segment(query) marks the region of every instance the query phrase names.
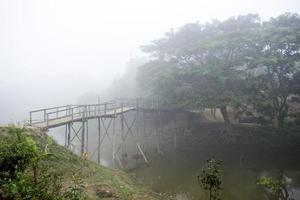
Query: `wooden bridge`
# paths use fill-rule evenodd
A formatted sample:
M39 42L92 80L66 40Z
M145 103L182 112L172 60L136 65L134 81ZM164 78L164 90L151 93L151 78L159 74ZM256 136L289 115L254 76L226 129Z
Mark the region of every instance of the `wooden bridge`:
M149 162L139 139L133 132L133 126L137 123L137 119L141 118L140 113L150 112L156 114L156 122L155 135L157 138L157 152L160 152L160 141L161 133L160 128L161 124L160 111L157 101L153 100L137 99L133 100L123 99L115 99L115 100L103 103L83 105L69 105L47 108L36 110L30 112L30 125L45 130L56 127L65 126L65 144L66 148L70 148L72 141L76 138L81 142L81 156L90 155L91 158L96 152L98 155L97 161L100 165L101 155L101 147L105 137L110 138L112 149L112 159L118 161L121 167L123 166L122 159L119 152L124 152L123 147L126 139L130 134L133 138L138 151L146 163ZM98 123L98 127L97 129L98 135L97 148L90 152L88 147L89 143L88 140L89 133L88 128L88 121L91 119L96 119ZM120 129L121 131L120 135L122 142L117 145L116 138L115 120L119 117L121 125ZM128 112L135 112L133 122L128 123L124 114ZM110 120L108 124L103 123L106 118ZM108 131L111 127L112 136L111 137ZM73 126L75 123L81 126ZM145 127L145 117L143 117L144 123ZM144 128L144 134L147 134Z
M145 105L146 104L139 105L139 100L137 99L136 101L130 100L116 100L99 104L75 105L68 105L48 108L36 110L30 112L30 125L38 128L45 129L56 127L67 124L71 122L76 122L88 119L99 118L106 118L115 117L123 113L134 110L144 108L150 109L154 109L154 101L150 107Z

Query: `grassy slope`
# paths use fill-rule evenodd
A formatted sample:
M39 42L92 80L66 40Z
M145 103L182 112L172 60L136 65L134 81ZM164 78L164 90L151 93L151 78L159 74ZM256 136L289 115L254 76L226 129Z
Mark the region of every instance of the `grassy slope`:
M55 155L55 159L52 159L42 162L40 168L53 171L55 174L59 174L62 179L63 188L65 188L72 183L72 176L80 177L86 187L85 192L87 199L100 199L96 194L99 191L109 190L114 195L111 197L101 198L101 199L136 200L134 199L154 200L163 198L155 194L146 186L119 170L113 170L100 166L93 162L89 161L85 161L76 155L53 142L48 147L49 152ZM38 145L43 149L45 148L47 141L49 137L45 134L37 130L27 129L24 132L34 138ZM4 137L10 137L8 133L8 128L0 127L0 140Z

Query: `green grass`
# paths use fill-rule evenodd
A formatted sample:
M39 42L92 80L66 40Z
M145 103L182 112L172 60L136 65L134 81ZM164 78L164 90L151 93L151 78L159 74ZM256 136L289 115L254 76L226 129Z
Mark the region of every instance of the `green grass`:
M70 151L59 145L43 132L36 129L31 129L24 129L22 134L25 134L34 139L40 149L44 149L48 143L48 152L55 155L54 157L41 161L39 168L40 169L40 173L55 174L62 184L62 193L68 186L72 185L72 179L74 176L79 179L81 179L85 187L85 193L86 199L129 200L151 200L166 199L168 198L157 195L147 186L122 171L111 169L98 165L91 161L86 161L76 155ZM9 137L13 137L9 132L10 127L0 127L0 140L4 139L9 140ZM112 197L101 198L96 194L100 192L109 191L112 195Z

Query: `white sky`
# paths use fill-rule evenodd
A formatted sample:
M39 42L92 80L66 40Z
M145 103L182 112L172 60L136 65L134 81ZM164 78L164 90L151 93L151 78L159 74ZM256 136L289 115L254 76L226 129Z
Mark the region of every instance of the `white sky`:
M61 104L74 103L77 97L86 92L92 91L97 92L108 86L114 77L122 73L129 58L141 55L139 46L146 44L153 40L158 38L171 29L184 25L185 23L198 21L203 22L213 19L225 19L234 15L252 13L257 13L264 19L287 12L300 12L300 0L255 0L249 1L227 0L148 0L51 0L0 0L0 123L6 123L10 121L23 120L31 109Z

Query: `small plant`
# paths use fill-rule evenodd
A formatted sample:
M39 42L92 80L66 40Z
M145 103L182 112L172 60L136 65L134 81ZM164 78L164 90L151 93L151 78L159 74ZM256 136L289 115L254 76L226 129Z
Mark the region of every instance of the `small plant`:
M208 160L201 170L200 175L196 178L198 178L198 182L204 190L208 190L209 192L209 200L220 200L219 196L219 192L221 189L221 173L219 168L221 164L221 161L213 160L215 159L211 159L209 160Z
M282 176L281 177L276 179L274 178L270 178L264 177L259 179L257 183L257 185L263 186L265 188L270 192L267 197L271 200L294 200L291 198L289 198L289 194L287 189L288 185L288 184Z
M73 175L72 178L72 184L73 185L69 186L64 195L65 198L69 200L81 200L83 197L85 187L80 179Z

